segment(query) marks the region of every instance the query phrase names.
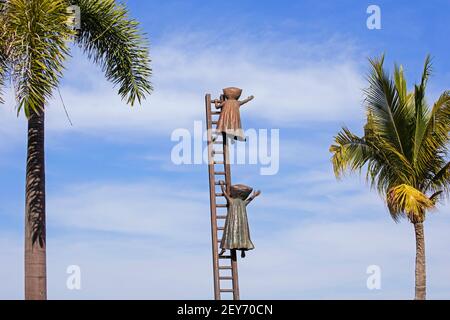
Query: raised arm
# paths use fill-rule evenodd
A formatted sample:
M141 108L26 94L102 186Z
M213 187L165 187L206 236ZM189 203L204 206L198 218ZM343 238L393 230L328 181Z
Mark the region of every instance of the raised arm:
M216 109L218 109L222 108L225 102L226 101L217 100L217 99L213 101L212 101L215 105Z
M226 192L225 183L224 181L220 181L219 184L220 182L221 189L224 195L228 202L232 199L231 198L230 195Z
M247 206L249 204L253 201L253 200L261 194L261 191L257 190L259 191L252 192L254 193L245 201Z
M244 100L243 100L239 102L241 106L253 100L254 98L253 94L252 96L249 97Z

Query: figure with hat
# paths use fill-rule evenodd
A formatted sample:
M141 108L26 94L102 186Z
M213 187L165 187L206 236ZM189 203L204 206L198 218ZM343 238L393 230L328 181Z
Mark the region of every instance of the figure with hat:
M218 121L217 128L218 133L223 133L228 137L232 138L232 141L237 140L242 141L246 140L242 127L240 115L240 107L254 99L254 96L251 96L244 100L238 101L242 93L242 89L231 87L229 88L223 89L223 96L222 100L215 100L214 102L217 109L221 109L220 117Z
M253 250L255 247L251 240L247 214L246 207L257 197L262 193L259 191L255 191L252 195L253 188L245 185L239 184L231 186L229 195L227 192L224 181L220 181L221 188L227 200L228 212L223 233L221 244L221 251L220 255L222 255L228 250L241 250L242 257L244 258L246 251Z

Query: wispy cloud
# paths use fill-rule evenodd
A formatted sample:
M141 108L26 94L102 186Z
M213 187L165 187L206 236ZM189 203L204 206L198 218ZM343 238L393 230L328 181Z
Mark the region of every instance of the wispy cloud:
M48 107L47 128L52 131L79 131L93 133L101 133L107 131L127 132L166 133L178 127L191 127L192 121L204 119L203 94L208 92L218 95L223 87L233 85L243 87L248 95L252 94L257 97L251 108L245 111L247 117L263 121L273 126L297 125L299 122L341 120L343 115L348 118L356 113L361 100L360 90L363 85L358 65L348 58L356 51L351 43L334 40L321 44L270 39L266 41L249 43L253 39L236 39L225 44L204 42L205 35L197 35L168 37L152 49L155 92L141 107L129 108L115 95L115 89L104 80L100 70L92 66L77 50L69 64L61 94L75 126L69 127L58 93ZM15 111L10 107L0 107L0 127L7 127L11 132L11 122L15 120ZM14 106L12 99L8 99L8 106Z
M362 179L350 179L337 183L330 168L328 148L332 134L316 135L332 122L333 127L362 116L360 89L365 86L358 60L351 59L357 50L351 42L333 39L325 43L304 43L300 40L293 40L237 38L225 43L207 34L191 34L165 38L153 47L155 93L141 107L129 108L123 104L97 68L93 68L77 52L70 63L61 92L74 126L70 128L58 96L48 105L47 126L50 147L54 138L69 134L75 138L88 134L111 141L144 138L146 147L114 150L126 157L130 154L156 163L167 170L152 179L129 177L126 167L122 172L111 172L108 179L96 179L96 170L87 166L75 168L76 159L67 159L79 173L78 183L62 186L68 177L54 173L48 200L50 297L55 298L211 298L211 274L209 208L206 176L191 177L198 172L191 167L176 168L168 163L170 154L161 151L161 144L170 145L169 134L176 127L192 128L193 121L204 119L203 93L218 94L223 86L236 85L245 89L244 94L253 94L257 97L250 107L242 110L245 118L262 126L282 129L281 170L276 177L251 176L249 167L236 169L235 179L257 185L264 193L249 209L253 239L257 247L240 265L242 297L250 298L411 298L413 290L414 237L409 223L397 225L392 222L380 198L369 190ZM436 216L430 216L426 229L429 264L430 298L448 297L447 265L450 257L447 249L449 218L444 207ZM0 255L5 264L0 275L0 298L22 298L22 239L16 234L3 234L0 240ZM0 107L0 149L23 144L26 132L24 116L18 119L10 96L6 105ZM83 288L82 292L69 292L65 287L65 269L70 263L82 266ZM365 286L366 269L369 264L379 264L383 271L383 291L370 293ZM1 190L9 190L5 183Z

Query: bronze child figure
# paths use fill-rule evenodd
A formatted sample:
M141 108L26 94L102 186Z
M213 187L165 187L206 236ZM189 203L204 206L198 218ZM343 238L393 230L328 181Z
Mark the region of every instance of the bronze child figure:
M252 188L241 184L231 186L230 194L227 193L224 186L224 181L220 181L221 188L227 200L228 208L228 212L223 233L221 244L221 251L220 255L224 254L226 250L241 250L241 254L244 259L245 255L245 251L252 250L255 248L251 240L250 235L246 206L262 193L260 191L256 191L250 196L253 190Z
M238 100L242 93L242 89L231 87L229 88L223 89L223 101L214 100L214 102L217 109L221 109L220 117L218 121L217 130L219 133L223 133L228 136L235 140L246 141L245 136L242 128L240 114L240 107L254 99L253 95L242 101Z

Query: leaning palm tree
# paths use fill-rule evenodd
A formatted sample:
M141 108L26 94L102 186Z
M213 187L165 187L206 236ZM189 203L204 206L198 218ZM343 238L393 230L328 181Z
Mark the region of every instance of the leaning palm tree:
M136 21L130 18L126 7L113 0L5 0L0 5L0 85L7 80L11 81L15 90L18 113L24 113L28 121L28 147L26 177L25 236L25 299L47 299L46 280L46 244L45 199L44 130L44 116L47 103L58 86L64 70L64 62L69 55L72 44L78 45L94 63L101 66L107 79L117 85L119 94L131 105L142 100L152 89L149 79L151 73L147 42ZM81 13L81 24L79 30L74 30L68 6L77 6Z
M365 91L366 121L363 137L360 137L344 127L335 138L335 142L330 148L335 175L339 178L347 171L366 171L366 177L371 186L379 192L386 201L391 216L397 222L401 218L405 218L413 224L415 230L416 246L415 299L426 299L426 276L424 222L428 211L435 208L436 203L449 191L450 175L450 164L447 160L450 128L450 91L444 92L430 109L425 98L426 87L431 71L431 58L427 57L420 83L415 85L412 92L407 92L407 86L402 67L396 67L392 78L383 68L384 56L380 59L370 60L371 71L368 77L369 85Z

